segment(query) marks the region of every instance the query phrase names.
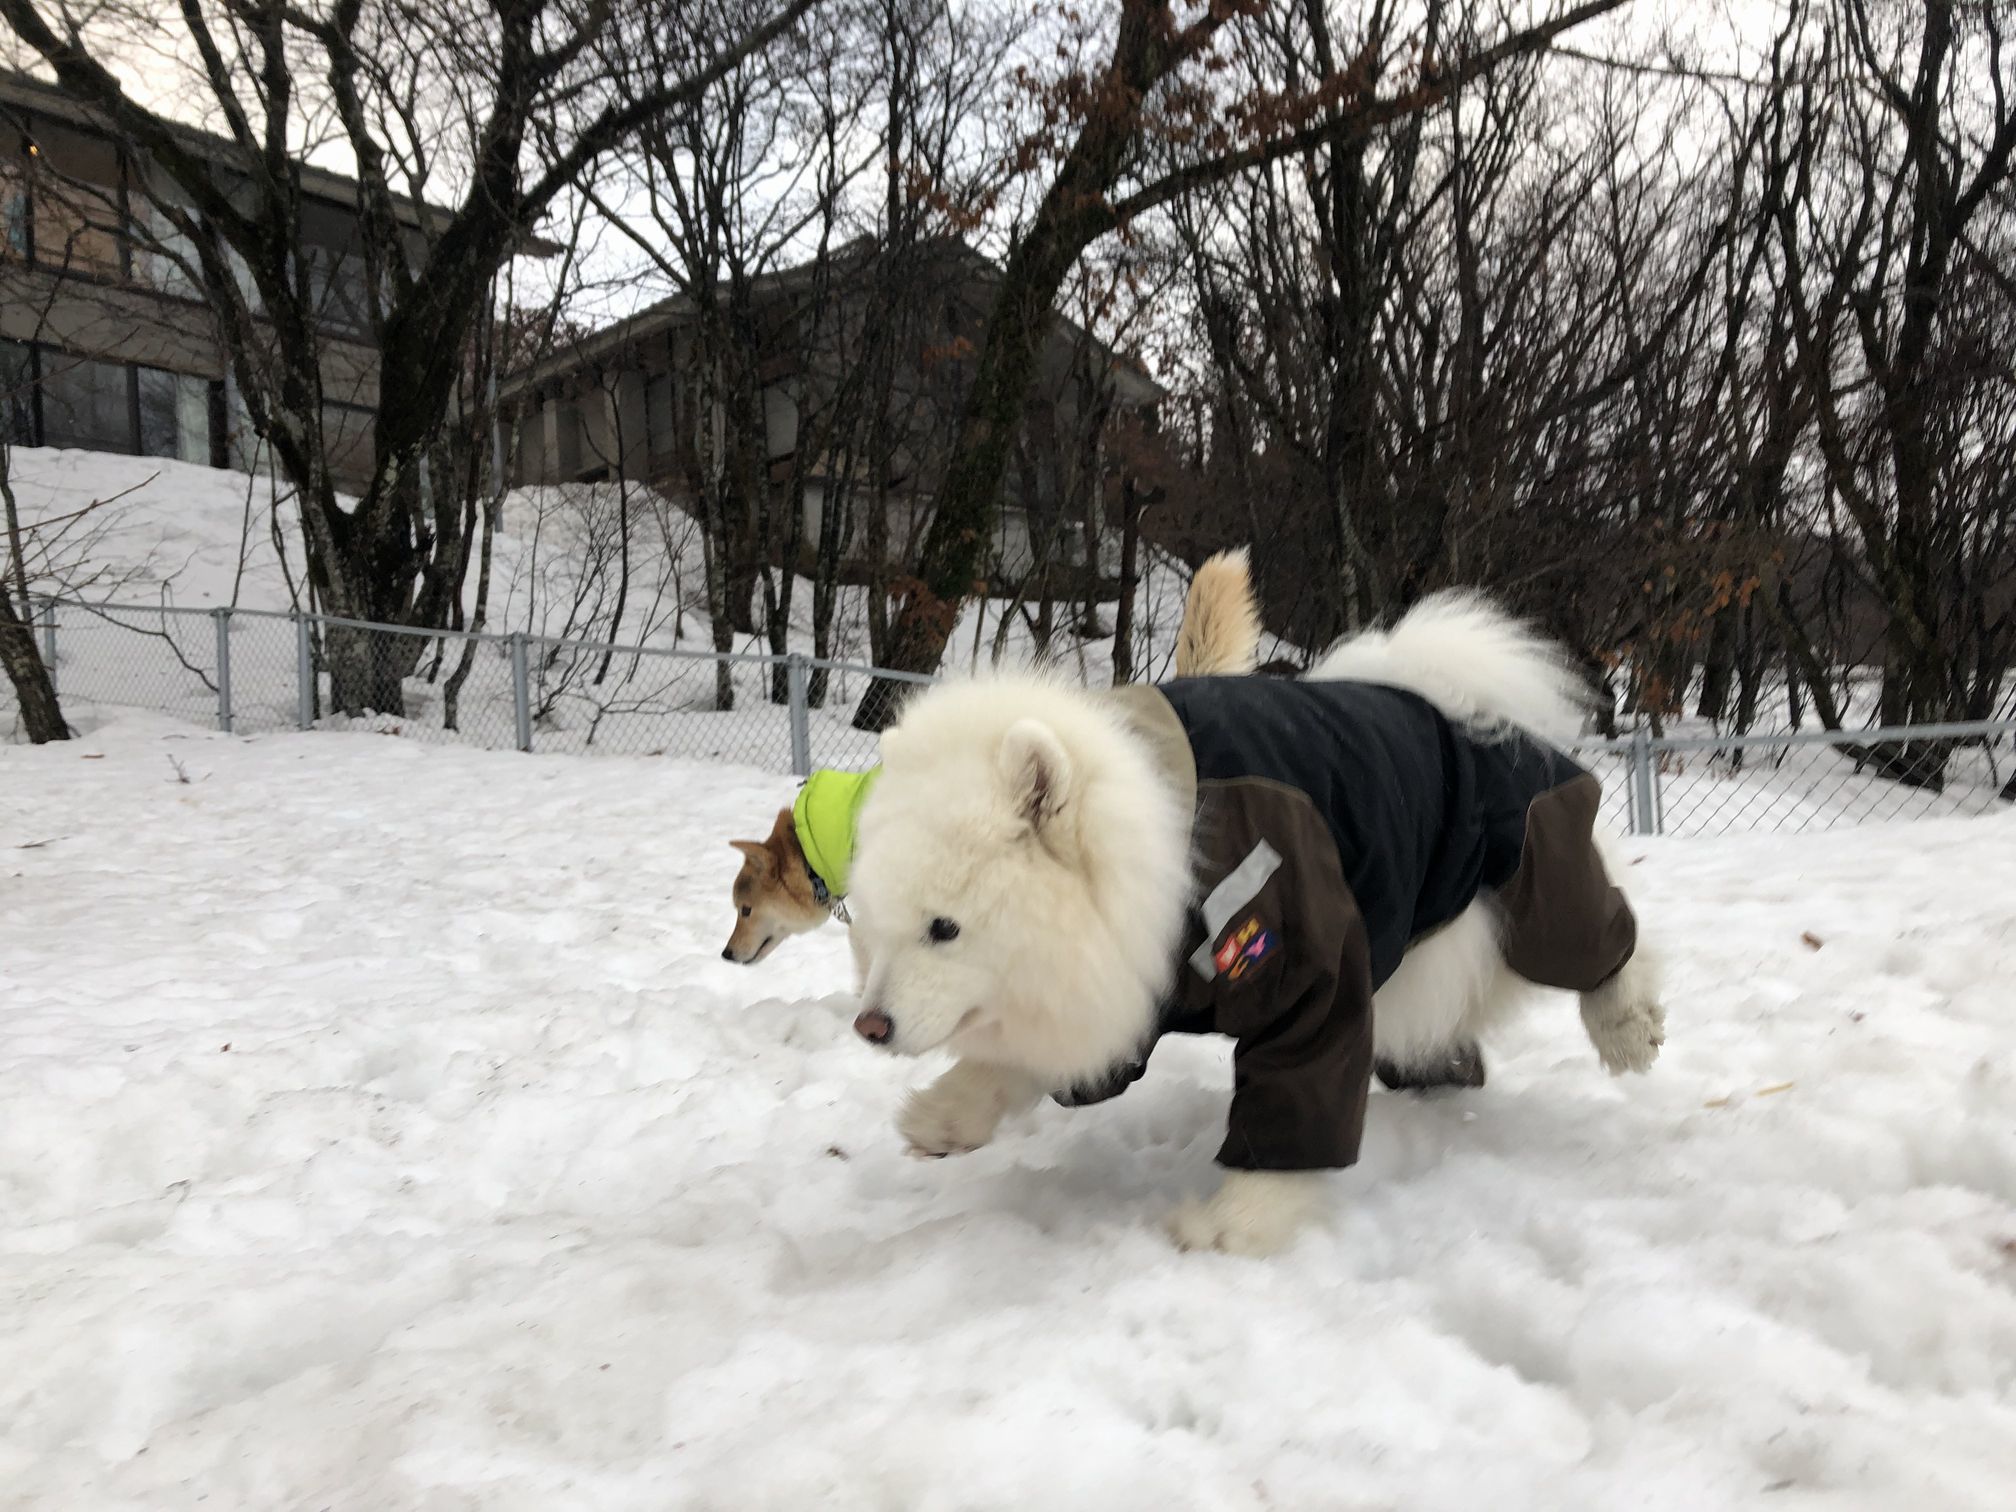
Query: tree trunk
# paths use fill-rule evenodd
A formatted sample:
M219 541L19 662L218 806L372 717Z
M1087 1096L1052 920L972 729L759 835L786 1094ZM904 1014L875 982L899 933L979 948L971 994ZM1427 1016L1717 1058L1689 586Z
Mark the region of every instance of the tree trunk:
M502 491L501 476L483 505L475 610L467 628L478 635L486 629L493 560L494 536L501 509ZM481 642L472 637L463 639L457 663L443 687L443 728L453 730L459 728L459 703L461 692L471 673Z
M627 476L619 466L617 476L619 514L618 575L617 589L607 637L612 644L621 639L631 578L631 490ZM613 660L613 649L604 650L591 683L599 687L606 679ZM618 441L616 449L620 458L624 453L619 419L617 430Z
M14 688L24 727L32 744L69 739L69 731L60 709L55 686L35 640L33 620L23 618L8 593L0 590L0 663Z
M1760 687L1766 663L1763 653L1762 638L1757 632L1757 611L1753 602L1741 610L1736 658L1737 694L1738 701L1734 724L1737 733L1747 733L1754 727L1758 708Z
M719 655L715 663L717 710L726 712L734 707L733 663L726 658L734 646L734 629L729 615L727 576L723 560L727 547L722 534L717 529L703 529L702 544L712 646ZM718 526L719 505L707 511L714 517L708 524ZM718 493L710 487L705 496L710 502L718 500Z
M839 601L839 576L851 533L853 457L850 448L823 488L820 499L820 523L813 589L813 655L818 660L831 660L834 652L832 633ZM812 707L825 707L830 673L826 668L813 668L808 695Z
M985 341L918 566L890 628L884 664L897 671L936 672L963 602L980 590L979 575L998 515L1001 485L1026 396L1033 383L1055 296L1083 244L1062 227L1062 209L1039 215L1030 235L1012 251L998 291ZM881 730L891 722L900 700L912 685L878 679L866 691L854 719L855 728Z
M332 712L352 716L374 714L401 717L405 716L403 683L425 645L425 639L342 625L327 625L324 634L324 654L330 677Z
M1701 690L1697 710L1698 717L1710 720L1722 719L1735 670L1737 613L1733 608L1714 615L1703 661Z
M302 468L308 568L317 600L326 614L363 624L402 625L414 623L419 610L432 617L442 615L441 582L427 575L425 554L412 534L424 506L417 457L387 470L354 512L340 510L319 442ZM325 629L325 655L330 674L332 712L354 716L368 713L404 717L404 680L414 672L426 647L426 638L333 624ZM320 499L311 511L308 499Z
M732 543L729 548L731 555L726 580L727 606L730 627L735 634L752 635L760 633L762 626L756 611L757 593L762 575L761 566L749 557L747 533L731 527Z
M1130 476L1122 479L1121 554L1119 572L1119 600L1116 611L1113 651L1113 680L1116 686L1133 680L1132 641L1135 598L1137 592L1140 503L1134 480Z
M1794 687L1803 679L1823 729L1837 732L1843 728L1842 713L1827 677L1827 673L1792 602L1789 585L1780 580L1773 589L1769 584L1757 598L1773 622L1789 658L1788 687ZM1794 728L1798 725L1795 693Z

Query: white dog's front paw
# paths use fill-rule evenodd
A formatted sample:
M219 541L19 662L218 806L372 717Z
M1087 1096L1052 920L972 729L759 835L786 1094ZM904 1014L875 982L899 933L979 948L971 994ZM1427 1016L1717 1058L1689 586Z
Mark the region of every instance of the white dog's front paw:
M1271 1256L1287 1246L1308 1218L1320 1195L1320 1176L1307 1172L1231 1171L1210 1199L1185 1201L1172 1213L1167 1226L1177 1245L1186 1250L1212 1250L1253 1257Z
M909 1096L897 1121L898 1130L905 1142L906 1152L921 1159L968 1153L987 1144L999 1122L999 1114L953 1101L942 1094L939 1084Z
M1661 1000L1662 955L1641 939L1634 954L1620 971L1597 989L1580 995L1580 1010L1585 1030L1603 1065L1612 1075L1649 1072L1665 1042L1666 1020Z
M1021 1074L972 1062L960 1062L928 1088L909 1094L896 1125L906 1144L906 1152L920 1158L933 1158L976 1151L990 1141L1004 1116L1033 1104L1040 1092Z
M1613 1075L1648 1072L1657 1059L1665 1037L1665 1009L1655 999L1627 997L1607 987L1582 997L1581 1011L1587 1035L1606 1069Z

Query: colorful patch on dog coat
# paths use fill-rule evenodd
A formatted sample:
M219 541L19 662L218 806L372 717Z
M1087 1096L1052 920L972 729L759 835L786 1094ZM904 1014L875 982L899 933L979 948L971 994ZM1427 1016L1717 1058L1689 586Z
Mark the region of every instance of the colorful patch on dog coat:
M1257 915L1249 918L1230 932L1214 954L1214 962L1219 972L1236 981L1273 952L1278 942L1277 937L1273 932L1263 929Z
M1256 967L1277 947L1277 937L1270 931L1261 931L1243 949L1238 960L1234 962L1228 973L1231 980L1238 981L1250 969Z

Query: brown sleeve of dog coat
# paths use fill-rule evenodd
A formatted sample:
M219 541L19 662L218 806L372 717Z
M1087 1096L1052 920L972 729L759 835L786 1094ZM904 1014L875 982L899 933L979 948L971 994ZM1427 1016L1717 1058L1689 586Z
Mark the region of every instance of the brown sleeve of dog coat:
M1601 787L1594 775L1584 775L1537 796L1528 807L1519 867L1499 893L1505 916L1503 946L1507 964L1522 977L1540 986L1579 992L1592 991L1615 975L1629 960L1636 946L1636 919L1622 892L1612 884L1593 838Z
M1238 862L1264 844L1280 861L1249 899L1240 900L1183 968L1190 1007L1208 1009L1216 1031L1235 1036L1235 1087L1218 1163L1238 1169L1293 1170L1345 1167L1357 1161L1363 1131L1373 1059L1371 950L1362 915L1346 883L1330 831L1305 793L1268 782L1251 779L1212 784L1208 846L1217 876L1237 875Z

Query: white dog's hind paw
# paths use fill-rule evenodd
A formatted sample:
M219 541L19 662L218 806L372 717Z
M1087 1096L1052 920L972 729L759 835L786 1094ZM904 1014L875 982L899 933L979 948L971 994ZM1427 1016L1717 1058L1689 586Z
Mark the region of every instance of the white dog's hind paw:
M1171 1214L1166 1227L1180 1249L1208 1250L1253 1257L1269 1256L1288 1246L1307 1219L1320 1193L1320 1177L1309 1172L1236 1171L1228 1173L1217 1192L1207 1199L1185 1201Z
M1581 1010L1586 1031L1605 1068L1613 1075L1648 1072L1655 1062L1665 1039L1665 1012L1655 999L1629 999L1606 988L1582 997Z
M910 1093L897 1120L898 1131L905 1141L906 1153L924 1159L972 1152L989 1143L1004 1116L1032 1104L1038 1094L1033 1084L1019 1074L970 1062L960 1062L927 1088Z

